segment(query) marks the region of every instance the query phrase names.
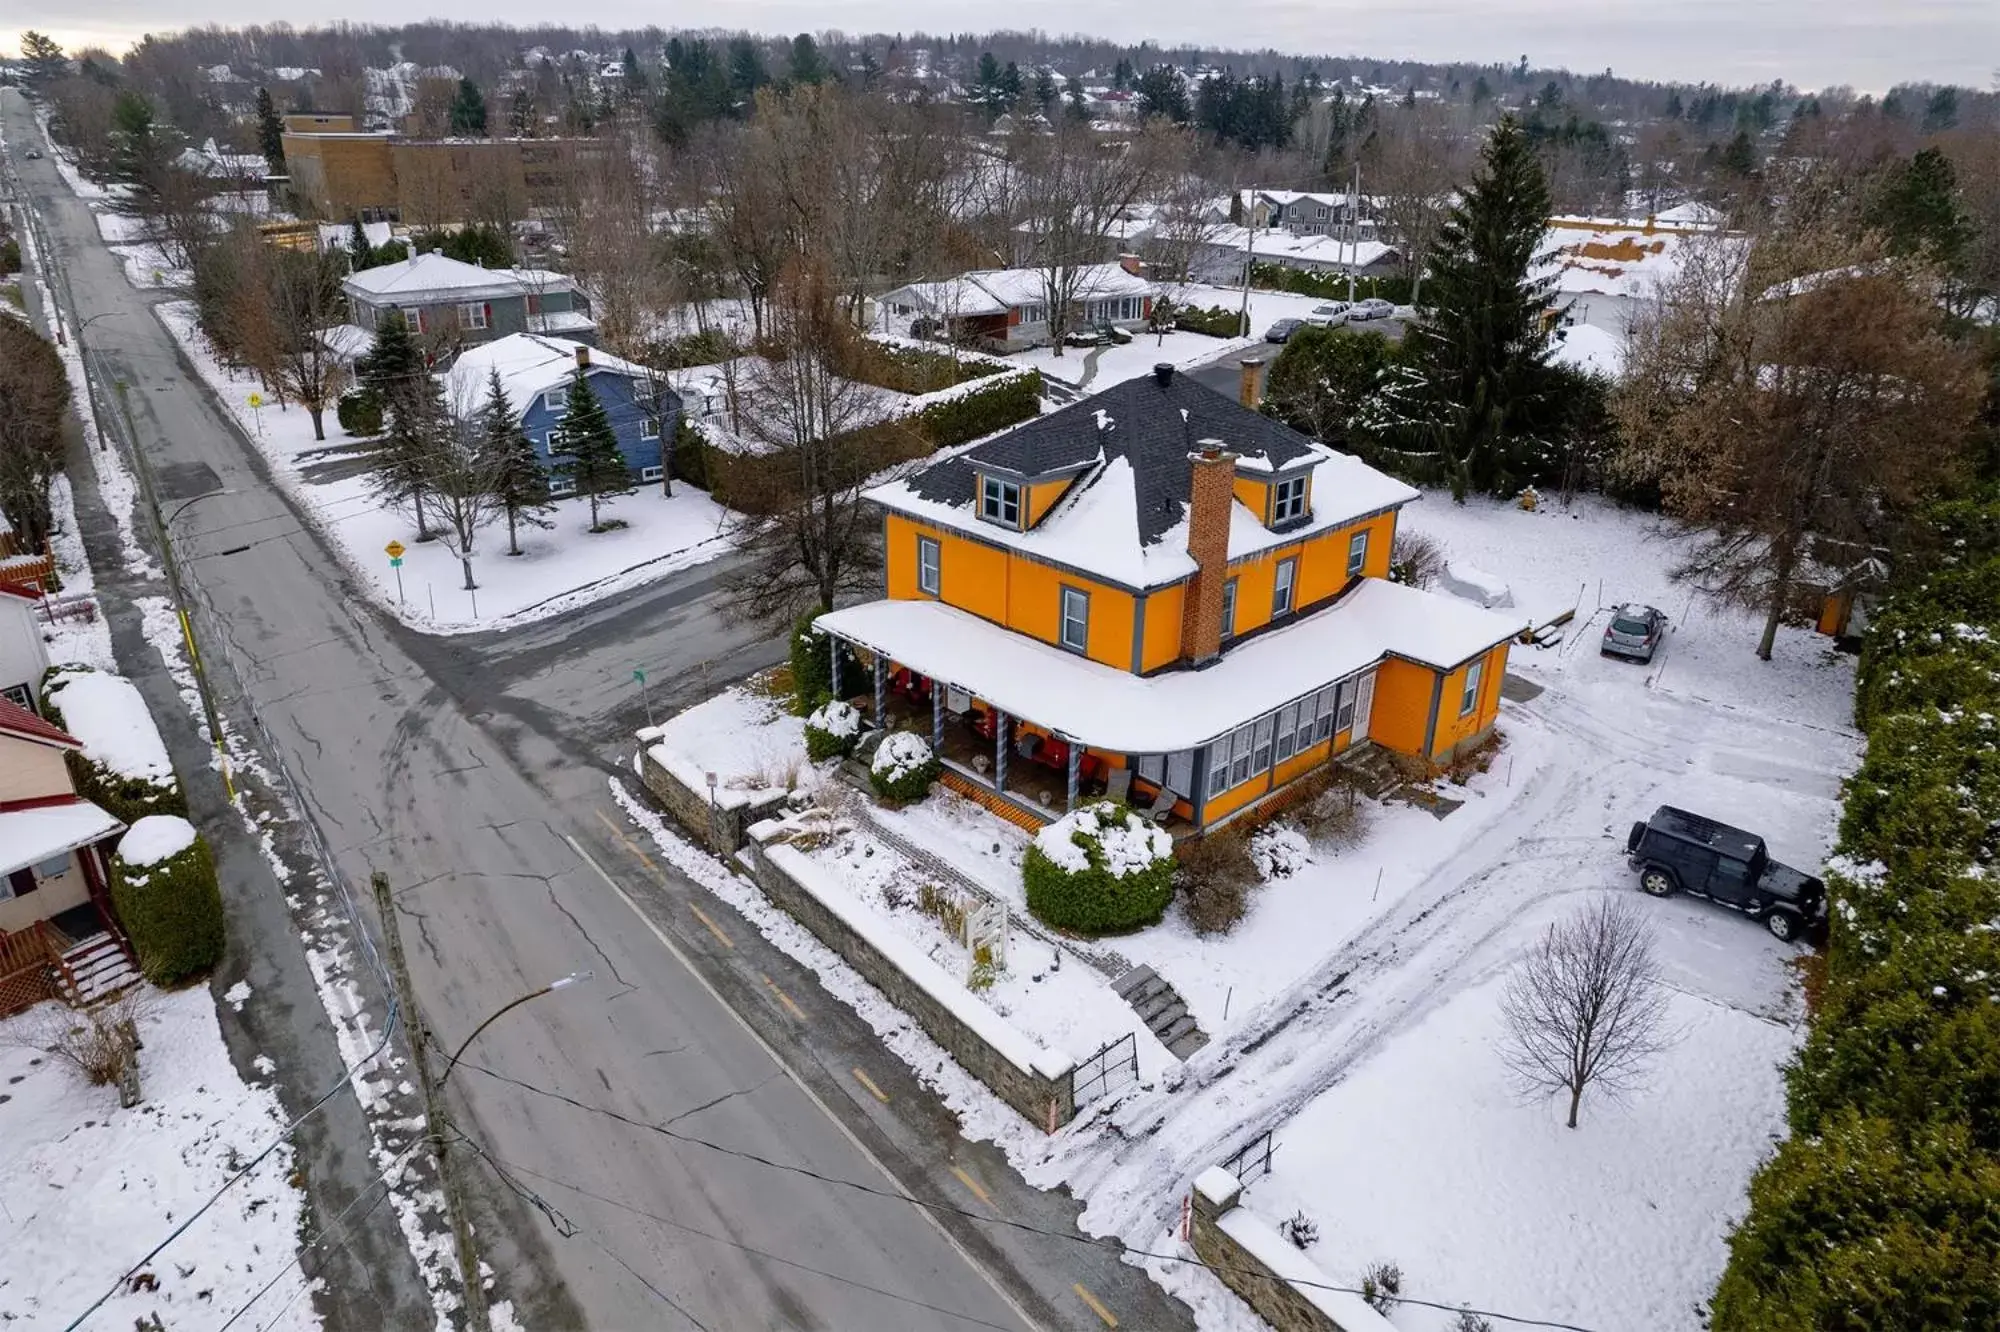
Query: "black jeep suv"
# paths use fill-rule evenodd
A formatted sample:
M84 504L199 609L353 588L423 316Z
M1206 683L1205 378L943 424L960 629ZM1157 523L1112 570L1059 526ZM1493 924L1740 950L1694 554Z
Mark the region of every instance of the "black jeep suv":
M1628 862L1639 872L1641 889L1655 896L1667 896L1678 891L1704 897L1762 919L1773 936L1788 942L1821 923L1826 906L1823 881L1770 859L1763 838L1674 807L1662 806L1646 821L1633 824L1627 840Z

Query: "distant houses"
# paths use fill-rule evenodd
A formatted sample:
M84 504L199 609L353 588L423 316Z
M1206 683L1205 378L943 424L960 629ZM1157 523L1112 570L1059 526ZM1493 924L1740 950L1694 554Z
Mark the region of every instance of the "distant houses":
M1043 274L1039 268L977 270L939 281L912 283L881 295L879 305L902 319L935 321L939 333L955 341L983 344L1002 351L1017 351L1050 341L1048 297ZM1081 267L1074 279L1076 316L1070 326L1077 331L1107 323L1129 331L1144 328L1158 290L1156 284L1116 263L1100 263Z
M577 375L585 375L612 422L620 450L635 482L662 482L669 459L665 448L678 426L682 409L680 397L644 366L598 351L579 341L518 332L464 351L446 374L447 394L457 411L473 410L484 402L492 374L496 372L523 429L552 475L552 494L570 494L575 486L561 475L554 433L566 414L569 387Z
M488 343L517 333L549 334L588 344L597 342L597 326L590 314L588 300L571 277L545 270L484 268L433 252L355 272L342 283L350 308L350 323L371 335L389 311L398 311L418 335L453 335L462 344Z

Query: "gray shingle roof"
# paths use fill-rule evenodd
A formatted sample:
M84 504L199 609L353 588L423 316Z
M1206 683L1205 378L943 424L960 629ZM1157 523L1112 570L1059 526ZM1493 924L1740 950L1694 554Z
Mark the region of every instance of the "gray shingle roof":
M1127 458L1134 474L1137 528L1143 543L1155 542L1183 518L1190 495L1192 470L1187 456L1201 439L1217 439L1243 457L1261 459L1273 471L1320 456L1306 436L1186 376L1173 373L1163 385L1155 374L1123 382L909 476L908 487L924 499L970 509L974 501L975 473L983 464L1032 477L1084 468L1099 458Z

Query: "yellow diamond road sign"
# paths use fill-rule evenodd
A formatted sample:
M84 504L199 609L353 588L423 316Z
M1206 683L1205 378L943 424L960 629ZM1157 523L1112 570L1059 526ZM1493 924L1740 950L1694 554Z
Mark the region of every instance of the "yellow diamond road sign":
M405 553L405 548L399 541L393 540L386 545L385 550L390 559L398 559Z
M264 400L261 394L257 392L253 392L248 395L248 403L253 409L260 408L263 404Z

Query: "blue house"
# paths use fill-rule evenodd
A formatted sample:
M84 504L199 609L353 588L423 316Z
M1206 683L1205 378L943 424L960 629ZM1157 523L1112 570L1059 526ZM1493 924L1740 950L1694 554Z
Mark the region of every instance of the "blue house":
M475 408L485 401L491 374L496 371L528 437L552 471L552 489L557 496L574 492L574 485L560 474L561 459L551 451L551 440L566 412L569 389L576 375L585 375L610 418L622 454L637 483L662 482L670 461L666 452L683 410L680 397L653 371L576 341L519 332L463 351L446 374L447 394L459 411Z

